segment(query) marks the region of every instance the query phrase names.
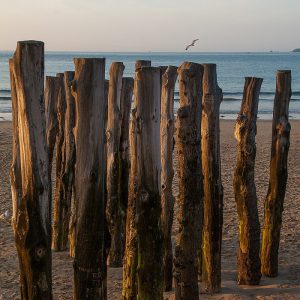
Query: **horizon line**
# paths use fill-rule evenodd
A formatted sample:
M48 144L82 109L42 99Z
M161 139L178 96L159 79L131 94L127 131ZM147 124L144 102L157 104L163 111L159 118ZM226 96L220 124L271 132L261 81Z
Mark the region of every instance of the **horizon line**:
M130 53L134 54L137 53L170 53L179 54L177 53L184 54L192 54L213 53L298 53L293 51L298 48L294 48L296 49L288 50L256 50L240 51L236 50L214 51L210 50L204 51L206 50L200 51L165 51L167 50L159 51L111 51L91 50L93 51L87 50L45 50L45 53L52 53L56 52L67 53L73 52L71 53ZM11 50L3 49L5 50L0 49L0 52L13 52L16 50Z

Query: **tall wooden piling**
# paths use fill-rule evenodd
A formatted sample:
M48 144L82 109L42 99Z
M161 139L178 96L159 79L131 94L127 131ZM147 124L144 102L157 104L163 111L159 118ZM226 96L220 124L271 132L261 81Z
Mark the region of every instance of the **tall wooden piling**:
M244 93L240 112L237 119L235 127L235 137L238 143L237 165L234 175L234 189L239 221L239 236L238 259L238 284L258 285L261 277L259 252L260 250L260 227L258 215L256 190L254 177L256 149L255 139L256 131L256 121L257 117L260 88L263 80L260 78L253 78L247 77L245 81Z
M45 87L45 103L46 125L46 139L48 152L49 162L49 171L51 175L53 154L56 142L56 138L58 131L57 107L57 103L60 84L60 79L56 77L46 76Z
M14 75L14 64L13 59L9 59L10 83L11 90L12 112L13 137L12 154L12 163L10 171L10 179L12 198L12 225L15 236L17 234L17 230L16 226L18 217L19 206L22 202L22 183L21 168L20 153L19 134L18 111L18 99L16 87L16 83Z
M219 114L220 105L223 98L222 90L218 87L217 79L216 64L204 64L203 89L203 98L202 103L203 107L202 114L202 167L204 179L204 197L202 255L202 292L211 293L219 292L221 287L221 253L222 235L223 213L223 189L221 179L220 139Z
M174 260L174 274L176 299L199 299L198 284L197 250L201 242L201 213L203 202L203 185L201 167L201 126L202 88L203 68L200 64L185 62L178 68L180 103L180 107L178 111L176 125L176 138L178 161L179 193L178 200L179 211L178 215L179 229L176 239L175 255Z
M76 125L74 130L76 149L75 184L75 200L77 221L76 222L75 255L74 264L74 299L107 299L107 275L105 245L105 204L104 181L105 172L104 153L104 126L105 118L104 113L105 105L104 100L105 64L105 59L83 58L74 59L75 69L75 75L72 87L72 94L75 98L76 112Z
M263 275L271 277L274 277L278 275L278 254L280 239L280 233L282 221L282 216L284 200L288 175L287 166L288 154L290 142L290 125L288 115L289 117L289 104L291 96L291 71L278 71L276 81L276 90L273 113L272 134L271 159L270 164L270 175L268 192L265 201L264 220L263 235L261 253L261 270Z
M130 115L132 100L134 84L134 79L130 77L124 77L122 81L121 102L121 112L122 120L121 125L120 148L119 147L120 155L120 184L119 189L120 205L122 221L122 228L123 256L125 251L126 231L126 220L128 204L128 189L129 181L130 163L129 140L129 131Z
M122 118L121 111L121 95L123 71L125 67L122 62L113 62L110 68L109 88L108 95L108 117L106 133L107 142L107 199L106 214L108 227L111 237L111 245L108 260L108 264L112 267L121 267L122 263L124 250L123 249L123 230L122 225L123 225L119 190L120 178L120 142Z
M160 69L152 67L144 67L137 70L136 75L136 86L135 90L136 98L136 111L135 116L138 130L136 138L137 152L136 176L137 184L136 215L136 220L138 251L137 281L138 285L138 299L162 299L163 291L163 276L162 259L163 249L162 245L161 214L160 184L161 180L160 137L160 96L161 92L160 79Z
M15 241L19 259L20 272L21 294L21 299L52 299L51 258L51 183L49 179L47 146L46 142L45 125L44 82L44 43L35 41L18 42L16 51L10 64L11 77L13 82L12 89L14 137L14 144L12 182L15 182L18 193L17 197L13 196L13 225L15 236ZM20 187L22 191L22 197L19 197Z
M125 300L133 300L137 299L137 270L138 258L137 253L136 218L136 209L137 187L137 142L138 124L136 118L136 110L135 107L132 111L129 130L130 166L129 184L128 193L128 205L126 221L126 240L123 267L123 276L122 299ZM150 66L152 62L148 61L138 60L135 64L135 73L142 67ZM136 93L134 93L134 105L136 108L137 102ZM137 79L135 74L134 89L136 90Z
M172 243L171 238L174 210L174 204L175 200L172 191L172 185L174 173L173 167L174 129L174 93L177 76L177 67L173 66L168 66L162 77L161 96L161 123L160 128L161 150L161 162L162 166L161 177L161 197L162 213L161 217L164 242L164 252L163 256L164 272L164 290L168 291L172 290L173 272L173 264Z
M104 129L103 127L104 133L104 138L105 142L104 149L104 161L105 167L104 165L105 171L104 182L105 202L105 211L106 213L107 199L107 138L106 131L108 119L108 102L109 84L109 80L105 80L104 89ZM108 222L106 220L105 227L105 249L106 257L108 257L111 245L111 237L108 226Z
M63 196L65 203L65 211L63 219L63 243L65 248L67 245L67 236L69 239L70 256L74 258L74 253L73 253L75 245L75 219L76 221L75 206L73 193L75 170L74 171L75 165L76 154L75 143L75 138L73 132L75 125L76 116L75 107L75 101L73 95L72 97L71 88L72 82L74 78L75 73L71 71L65 71L64 74L64 85L66 105L65 120L64 130L63 157L63 167L62 174L63 192Z
M69 224L66 224L64 220L70 209L67 204L64 193L63 184L64 163L65 155L64 143L65 135L65 124L66 102L66 98L64 84L64 73L58 73L57 76L60 80L60 84L57 102L57 108L58 130L56 142L56 175L55 192L53 204L53 216L52 239L52 250L57 251L61 251L65 250L67 246L68 236L68 232Z

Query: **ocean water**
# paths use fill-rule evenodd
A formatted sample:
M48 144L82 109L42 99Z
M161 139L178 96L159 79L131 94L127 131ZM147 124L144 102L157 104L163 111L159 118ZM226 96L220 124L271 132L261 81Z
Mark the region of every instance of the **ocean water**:
M223 101L221 105L220 118L235 119L238 113L240 108L244 84L244 77L252 76L264 78L261 90L260 96L258 117L262 119L272 119L275 85L276 71L286 69L292 71L292 98L290 104L290 118L296 119L300 119L300 53L279 53L275 52L265 53L193 53L189 52L183 53L113 53L53 52L45 52L45 75L52 76L59 72L70 70L74 70L73 57L106 57L106 77L109 78L109 70L110 64L114 61L121 61L125 64L124 76L133 76L134 72L134 64L137 59L144 59L151 60L153 66L168 65L173 65L178 66L185 61L189 61L199 63L217 63L218 84L222 88L224 97ZM6 52L0 51L0 119L11 120L11 105L8 61L12 56L13 52ZM178 108L178 86L177 84L175 95L175 113Z

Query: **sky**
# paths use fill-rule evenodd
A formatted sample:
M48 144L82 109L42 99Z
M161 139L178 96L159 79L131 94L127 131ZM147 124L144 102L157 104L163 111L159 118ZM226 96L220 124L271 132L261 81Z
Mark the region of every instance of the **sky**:
M0 50L14 50L17 41L31 39L44 41L46 50L51 51L98 51L105 52L109 51L118 52L126 51L130 52L143 51L168 51L181 52L193 39L200 38L191 50L196 52L209 51L219 52L228 51L289 51L295 48L300 48L300 0L150 0L0 0Z

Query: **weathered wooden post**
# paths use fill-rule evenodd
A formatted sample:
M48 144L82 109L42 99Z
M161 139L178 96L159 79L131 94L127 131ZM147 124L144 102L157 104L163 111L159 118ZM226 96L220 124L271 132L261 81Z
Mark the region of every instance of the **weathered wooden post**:
M121 267L124 252L123 245L123 234L121 208L119 188L120 182L120 146L121 126L122 118L120 108L121 110L121 95L123 71L125 67L122 62L113 62L110 68L109 88L108 97L108 117L106 133L107 142L107 198L106 215L108 227L111 237L111 245L108 260L108 264L112 267Z
M16 226L18 218L19 207L22 202L22 182L21 169L20 152L19 135L18 112L18 100L16 88L16 83L14 75L14 64L13 59L9 59L10 82L11 90L12 112L13 138L13 144L12 163L10 171L10 178L12 198L12 225L15 235L17 234L17 230Z
M173 260L171 236L174 211L174 197L172 193L172 184L174 173L173 167L174 127L174 93L177 76L177 67L173 66L169 66L165 71L162 77L161 96L161 123L160 128L161 150L161 162L162 166L161 177L161 197L162 213L161 217L164 242L164 252L163 256L164 272L164 290L168 291L172 290L173 272Z
M65 115L64 136L64 140L62 149L63 153L63 160L62 164L63 170L62 169L63 198L65 202L63 217L62 222L63 232L62 243L63 243L62 247L65 248L67 247L67 238L69 237L70 252L70 256L74 258L74 253L73 253L75 245L75 227L74 229L76 219L74 198L73 195L74 178L76 153L75 148L75 138L73 133L73 129L75 126L76 115L75 108L75 102L74 98L71 93L71 88L72 82L74 78L75 73L71 71L65 71L64 74L64 84L66 107Z
M137 281L138 285L138 299L162 299L163 293L163 268L162 263L163 255L161 221L161 210L160 187L161 177L160 140L160 96L161 92L160 77L160 69L153 67L144 67L137 70L136 75L136 111L135 116L137 124L136 149L137 157L136 172L137 188L136 211L136 220L138 251Z
M223 213L223 189L221 179L220 139L219 114L220 105L223 98L222 90L218 87L216 68L216 64L204 64L203 89L203 96L202 103L203 107L202 112L202 168L204 179L204 199L202 249L202 288L203 292L212 293L218 292L221 287L221 251L222 235Z
M68 234L68 229L69 225L64 222L67 212L71 210L67 205L64 193L63 186L63 181L62 179L64 171L65 149L64 150L65 127L66 99L64 83L64 73L58 73L57 76L60 80L60 84L57 102L57 108L58 130L56 144L56 179L55 192L53 204L53 215L52 238L52 250L57 251L61 251L65 250L67 246Z
M48 152L49 164L49 172L51 176L52 165L53 153L56 141L56 137L58 132L57 107L57 103L59 90L60 86L60 79L56 77L46 76L45 87L45 103L46 125L46 139Z
M44 82L44 43L35 41L18 42L16 51L10 64L12 83L12 91L14 130L14 147L12 171L12 180L16 185L17 197L13 195L13 224L16 246L19 258L21 290L21 299L52 299L51 258L51 183L49 179L47 146L46 142L45 125ZM22 196L18 195L22 191Z
M132 117L130 123L129 133L130 165L129 185L128 196L128 205L126 221L126 238L125 251L123 265L123 277L122 300L133 300L137 299L137 265L138 261L137 248L136 223L136 208L137 186L137 137L138 126L136 118L136 109L132 109ZM135 74L142 67L150 66L152 62L148 61L137 60L135 66ZM137 80L134 81L134 106L136 107L137 103L136 90Z
M234 175L234 189L239 221L239 238L238 261L238 284L258 285L261 277L259 252L260 248L260 227L258 215L256 190L254 177L256 149L255 139L256 131L256 123L260 90L263 79L246 77L245 82L244 93L240 112L237 118L235 129L235 137L238 143L237 165Z
M74 58L75 70L75 75L72 87L72 94L75 98L76 112L76 125L74 129L76 152L75 179L75 200L77 221L76 222L75 252L74 267L74 299L106 299L107 285L105 242L105 203L104 180L105 175L104 150L104 145L105 141L104 136L104 105L105 59L85 58Z
M269 189L265 201L264 222L261 255L261 270L263 275L271 277L274 277L278 275L278 253L280 238L280 234L282 219L283 206L288 175L287 168L287 163L290 140L290 126L288 117L289 115L289 103L291 96L291 71L277 71L276 87L276 91L274 103L272 133L272 142L271 153L270 170Z
M129 178L130 164L129 141L129 129L130 115L132 100L134 83L134 79L130 77L124 77L122 81L121 102L121 111L122 119L121 126L120 149L120 184L119 188L120 192L120 203L122 222L122 230L123 238L122 236L123 246L123 256L124 254L126 235L126 221L128 202L128 192Z
M178 161L179 193L178 200L179 211L178 215L179 229L176 240L174 263L175 269L174 274L176 299L199 299L198 277L197 250L201 244L201 212L203 205L203 181L201 169L201 121L202 99L202 88L203 68L201 64L185 62L178 68L180 103L176 124L176 138Z

